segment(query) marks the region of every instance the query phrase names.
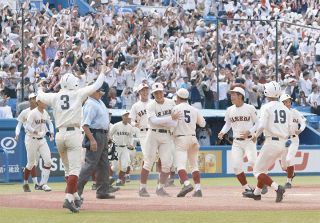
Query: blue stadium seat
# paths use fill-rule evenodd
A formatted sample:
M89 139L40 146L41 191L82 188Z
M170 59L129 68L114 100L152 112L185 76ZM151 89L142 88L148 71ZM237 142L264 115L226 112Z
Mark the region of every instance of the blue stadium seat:
M293 108L295 108L295 109L301 112L306 112L310 113L311 111L311 107L309 106L297 106Z
M315 129L319 129L320 116L315 115L313 116L308 116L306 117L307 119L308 124L313 128Z

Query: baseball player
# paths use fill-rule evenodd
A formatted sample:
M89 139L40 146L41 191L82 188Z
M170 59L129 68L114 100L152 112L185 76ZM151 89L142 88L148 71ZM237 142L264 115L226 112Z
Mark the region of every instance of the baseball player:
M78 78L71 73L67 73L63 75L60 81L61 89L58 93L46 93L40 92L38 96L41 101L53 108L56 128L56 144L65 169L65 175L67 183L67 190L64 202L63 207L68 209L72 212L77 213L81 205L81 199L77 192L77 182L81 167L81 159L82 137L80 128L82 105L86 98L101 87L105 79L106 67L104 66L98 78L94 84L83 88L79 88Z
M116 150L118 154L118 160L114 160L112 163L112 167L115 172L118 168L120 162L119 178L117 179L116 186L124 186L125 182L125 175L131 163L129 149L135 148L132 146L134 130L133 128L129 123L129 111L125 111L122 115L122 121L115 123L112 127L110 131L110 136L113 140L115 142Z
M244 193L244 196L257 200L261 200L261 190L264 185L271 186L276 192L276 202L282 202L285 191L283 186L279 185L275 182L267 175L268 169L287 149L286 146L288 138L292 134L291 131L292 119L290 110L282 103L278 101L281 94L281 86L277 82L273 81L265 84L264 94L269 102L262 106L260 112L259 126L256 132L253 136L254 141L263 132L265 137L265 141L262 147L253 169L253 172L258 181L257 186L253 192L249 191Z
M299 144L299 134L305 129L306 125L306 119L296 110L292 108L291 107L292 98L288 94L284 94L280 97L280 101L290 110L293 122L293 135L290 136L291 144L288 148L288 151L282 155L281 162L282 167L287 173L287 182L284 187L288 189L292 188L292 180L295 175L294 172L294 158L298 150Z
M257 156L256 143L252 141L252 134L255 132L257 124L257 112L254 106L244 103L245 96L245 92L243 88L239 87L236 87L230 90L231 96L231 100L233 105L228 108L225 115L225 124L222 129L218 135L218 139L223 139L223 136L232 128L234 138L231 151L231 155L232 165L236 176L245 191L252 191L251 187L248 185L247 181L246 176L242 168L243 164L243 158L247 156L249 166L253 166L256 160Z
M164 97L163 86L161 83L154 83L152 86L152 93L155 99L147 104L148 129L148 133L147 131L144 153L144 163L141 172L139 196L144 197L148 197L150 196L146 189L146 184L149 173L151 169L156 158L157 150L162 164L159 182L155 193L159 196L169 196L169 194L164 190L164 186L167 180L173 160L172 153L173 148L174 150L173 138L171 129L177 125L177 120L180 116L180 113L173 113L172 109L175 105L173 101Z
M42 190L47 191L51 191L51 188L47 184L50 173L51 163L51 156L49 147L45 138L47 130L46 124L48 124L50 133L50 139L53 140L54 134L53 125L50 119L49 115L45 109L47 106L38 99L37 100L37 107L30 111L27 120L25 124L26 133L25 144L27 152L27 164L25 168L24 175L24 183L23 188L25 192L31 192L28 183L28 178L31 171L37 161L38 156L37 154L39 153L43 159L44 163L44 167L42 171L42 175L41 180L39 186Z
M32 93L28 96L29 100L29 103L30 107L22 111L18 117L17 118L18 123L15 130L15 140L18 141L19 139L21 128L23 125L25 129L25 124L29 115L30 111L37 107L36 96L36 94ZM34 184L35 190L41 190L41 188L38 183L37 176L36 167L38 163L39 158L40 156L38 152L37 155L36 161L30 172L32 177L32 180ZM25 192L30 192L30 187L29 189L27 185L24 189L26 189ZM28 182L28 179L25 179L25 176L23 176L25 182Z
M174 134L175 138L174 141L176 149L175 150L175 163L177 167L179 177L183 185L183 187L179 193L178 193L177 197L183 197L194 189L188 178L187 171L187 163L188 161L191 171L193 180L195 184L195 191L192 197L202 197L202 193L200 183L200 173L198 167L198 157L199 145L198 141L196 137L196 127L197 123L201 128L205 126L206 122L203 117L197 109L188 104L188 100L189 94L188 90L182 88L177 91L177 104L172 111L183 114L181 119L178 120L178 124L174 130Z

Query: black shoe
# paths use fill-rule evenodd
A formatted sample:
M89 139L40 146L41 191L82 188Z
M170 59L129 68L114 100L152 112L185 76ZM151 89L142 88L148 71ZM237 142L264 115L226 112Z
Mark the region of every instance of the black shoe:
M284 186L285 189L291 189L292 188L292 184L289 182L287 182Z
M285 192L285 188L283 186L279 185L278 188L279 189L275 192L277 192L276 201L277 203L282 201L283 199L283 195Z
M23 187L24 192L31 192L29 185L30 184L24 184Z
M268 187L265 185L264 185L261 191L262 196L263 195L267 193L268 191Z
M111 195L107 193L108 194L97 194L96 197L98 199L115 199L115 196L113 195Z
M253 193L254 189L250 188L251 189L246 189L244 190L246 191L242 192L243 197L247 197L246 194L249 193Z
M116 187L110 186L108 190L108 193L114 193L120 190L120 187Z
M125 184L125 182L119 181L117 183L116 181L116 186L124 186Z
M43 187L37 184L35 184L34 187L35 190L44 190L41 188Z
M190 184L188 185L183 187L179 193L178 193L177 197L185 197L185 195L193 190L193 186Z
M93 190L97 190L97 187L95 183L93 183L91 189Z
M165 187L175 186L174 183L174 179L168 179L166 183L165 182Z
M79 213L79 209L76 207L74 202L72 201L73 202L69 202L66 198L63 205L63 208L69 209L71 212L75 213Z
M202 191L200 190L198 190L194 192L192 196L193 197L202 197Z
M165 197L170 197L170 195L163 189L165 188L160 188L159 190L157 187L156 192L156 193L158 196Z
M149 193L147 192L146 188L143 188L139 190L139 196L142 197L150 197Z
M76 208L80 209L81 206L83 202L83 198L80 198L80 200L75 199L74 202Z
M255 195L253 191L249 191L247 192L243 192L243 196L246 197L251 198L255 200L261 200L261 195Z

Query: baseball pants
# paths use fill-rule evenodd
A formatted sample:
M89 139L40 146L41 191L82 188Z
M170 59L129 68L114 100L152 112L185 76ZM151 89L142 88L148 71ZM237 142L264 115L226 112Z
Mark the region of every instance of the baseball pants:
M175 143L175 164L177 168L178 171L183 169L184 170L188 169L187 168L188 162L191 170L191 172L198 171L198 160L199 144L196 137L194 136L179 136L181 137L176 137L174 141Z
M120 171L125 172L127 171L127 167L129 167L131 163L129 149L128 151L127 147L120 147L116 146L116 150L118 154L118 160L113 160L112 163L112 170L117 173L120 167Z
M299 144L299 137L297 136L293 138L291 138L291 140L292 142L287 151L282 154L281 161L281 165L283 169L285 169L290 166L293 166L295 164L294 161L295 156L298 150Z
M240 140L234 139L231 151L231 154L232 166L236 175L240 174L243 170L243 163L244 163L243 159L246 155L247 157L249 166L253 167L255 163L257 158L257 154L256 145L251 139Z

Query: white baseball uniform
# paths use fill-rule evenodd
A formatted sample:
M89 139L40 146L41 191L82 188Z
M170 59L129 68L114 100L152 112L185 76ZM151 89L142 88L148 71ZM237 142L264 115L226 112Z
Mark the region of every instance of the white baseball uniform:
M251 105L244 103L242 106L238 107L234 105L230 106L227 110L225 116L225 124L222 129L221 132L225 134L232 128L234 140L233 141L231 153L232 163L236 176L237 175L244 171L242 169L243 163L243 157L247 156L249 165L252 166L254 165L257 157L256 144L249 138L245 139L241 138L240 134L246 131L250 131L251 134L255 132L257 125L257 113L255 107Z
M262 129L265 137L265 141L262 147L253 169L256 179L262 173L267 174L269 168L282 154L286 152L287 148L286 149L285 144L289 136L292 135L293 123L292 116L290 111L282 102L276 101L271 101L266 104L262 106L260 111L259 128L257 129Z
M302 132L305 129L306 125L306 120L296 109L292 109L292 107L290 110L292 118L293 123L292 126L293 135L290 136L290 139L292 142L288 149L288 151L283 154L281 160L282 167L285 169L289 166L293 166L294 165L294 161L293 163L296 154L298 150L299 144L299 136L294 132L298 131Z
M156 158L157 150L161 160L162 172L169 173L173 162L173 157L172 155L174 148L173 136L172 129L176 126L177 122L171 119L171 113L173 108L175 104L172 100L165 98L163 104L158 104L155 100L148 103L147 107L148 127L148 131L146 137L145 147L144 162L143 169L150 171Z
M205 127L206 123L203 117L200 113L199 110L193 107L186 102L175 106L173 109L174 112L179 112L182 114L182 118L178 121L177 125L174 130L174 134L175 138L174 140L175 144L175 163L178 171L182 169L187 169L187 162L189 161L191 172L198 171L198 157L199 145L198 141L196 137L196 127L197 123L200 127Z
M56 141L57 147L65 169L65 175L67 176L72 175L79 176L80 171L81 167L81 160L82 136L80 128L82 109L82 105L89 95L93 93L102 86L105 76L102 72L95 83L89 86L84 87L76 90L72 90L62 89L57 93L46 93L40 92L38 96L37 96L40 101L52 107L54 112L53 114L55 118L55 123L57 131L56 137Z
M130 154L128 148L129 145L132 145L133 139L134 130L132 126L129 124L124 125L122 121L119 122L115 123L112 127L110 131L110 137L114 140L116 148L116 150L118 154L118 160L116 160L112 161L112 169L113 171L117 171L120 162L120 170L124 172L126 172L131 163L130 158Z
M135 103L132 107L130 111L129 117L134 124L132 125L138 124L140 131L140 132L138 135L141 147L141 150L144 156L145 156L144 152L145 148L145 143L148 127L147 107L147 105L150 101L150 100L146 102L139 101Z
M41 185L47 184L50 172L51 162L51 156L49 147L45 138L46 133L47 129L46 124L48 124L51 135L54 132L52 123L49 115L46 111L40 112L38 108L36 108L30 111L25 125L26 131L26 137L25 142L27 153L27 160L28 162L26 166L29 170L33 167L37 161L37 155L39 152L43 159L45 168L43 168L42 173L42 178L40 184Z

